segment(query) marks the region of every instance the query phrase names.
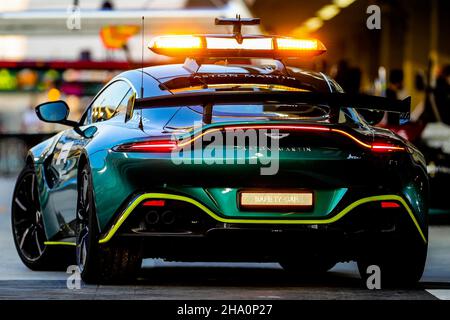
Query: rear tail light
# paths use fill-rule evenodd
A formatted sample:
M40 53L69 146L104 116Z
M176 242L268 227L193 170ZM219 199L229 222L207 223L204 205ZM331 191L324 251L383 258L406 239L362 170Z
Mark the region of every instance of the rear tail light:
M351 139L358 144L368 149L370 149L374 152L381 153L394 152L403 151L407 150L403 147L399 146L393 144L377 142L370 144L359 139L353 135L345 131L337 129L331 129L332 132L335 132L347 137Z
M126 152L170 152L177 148L177 142L173 140L154 140L152 141L147 141L131 143L125 144L115 147L115 151Z
M375 152L392 152L405 151L405 148L403 147L385 143L374 143L372 146L372 150Z
M362 140L354 135L346 131L325 126L303 125L281 125L246 125L226 126L222 128L215 128L209 129L201 133L179 142L170 139L158 140L142 141L120 145L114 148L115 151L124 152L157 152L161 153L170 152L189 144L207 134L217 131L224 130L229 131L233 130L262 129L267 129L310 131L337 133L350 139L364 148L369 149L376 153L385 153L406 151L406 148L398 145L384 142L376 142L371 144Z
M148 200L143 203L143 206L148 207L164 207L165 205L165 200Z
M382 201L381 204L381 208L385 209L390 208L400 208L400 204L396 202L392 201Z

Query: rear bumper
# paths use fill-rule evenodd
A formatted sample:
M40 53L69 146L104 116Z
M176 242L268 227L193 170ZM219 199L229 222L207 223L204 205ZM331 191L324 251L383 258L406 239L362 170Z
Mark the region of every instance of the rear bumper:
M108 230L113 219L124 210L124 200L129 201L133 194L147 192L160 192L187 196L198 201L220 216L247 217L256 216L251 212L242 212L231 202L235 200L235 192L244 189L264 188L277 189L298 189L313 190L316 195L314 211L306 214L315 218L323 218L331 214L336 204L340 203L344 189L350 190L355 198L345 203L376 194L398 194L415 204L414 194L407 198L405 188L413 187L412 192L423 198L427 190L418 190L420 184L426 184L426 173L421 166L412 161L411 155L406 153L390 154L386 156L372 153L358 154L352 150L332 149L321 150L318 155L314 152L284 152L279 155L279 172L275 175L261 175L260 169L265 166L252 164L232 165L226 163L220 164L186 164L178 165L173 162L169 154L147 153L98 152L91 156L92 178L95 195L95 201L100 229L104 232Z
M161 258L176 261L206 261L277 262L286 257L299 256L310 256L318 254L332 258L337 261L346 261L355 260L364 249L361 245L365 242L360 235L356 237L346 235L342 232L322 229L315 229L304 226L289 227L283 226L278 226L258 228L249 228L245 226L230 225L225 227L210 229L205 234L198 236L168 237L164 236L158 237L151 236L140 239L143 250L143 256L151 258ZM126 235L120 235L122 241L131 241Z
M357 241L360 236L394 232L400 229L413 233L422 243L427 243L427 227L420 224L407 202L403 197L394 194L370 196L358 199L332 213L322 219L308 219L272 218L268 219L254 218L233 218L220 216L204 205L196 200L186 196L164 193L146 193L137 196L132 199L100 238L99 243L104 244L117 237L136 238L150 238L176 242L180 239L190 239L195 242L202 238L221 243L229 243L240 237L248 239L276 239L269 242L276 243L281 239L281 243L289 243L289 238L298 239L306 238L308 243L321 242L313 239L317 235L328 242L344 240ZM163 199L177 205L174 209L181 218L180 226L155 225L147 226L145 218L146 210L141 204L150 199ZM400 208L381 210L379 204L383 201L393 201L399 204Z

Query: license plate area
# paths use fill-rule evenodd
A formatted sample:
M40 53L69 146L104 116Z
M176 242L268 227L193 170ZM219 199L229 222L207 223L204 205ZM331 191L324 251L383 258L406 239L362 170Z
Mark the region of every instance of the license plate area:
M240 210L247 211L251 210L254 211L271 211L275 212L298 211L309 211L313 209L314 205L314 195L312 191L302 190L284 190L280 191L276 190L261 190L242 190L238 192L238 205Z

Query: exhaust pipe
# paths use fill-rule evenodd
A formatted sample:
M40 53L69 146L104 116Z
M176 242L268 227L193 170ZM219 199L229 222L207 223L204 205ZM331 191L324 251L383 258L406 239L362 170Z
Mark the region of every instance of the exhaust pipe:
M175 213L174 215L173 211L168 210L164 212L163 212L161 216L161 218L162 222L166 225L170 225L174 223L175 221Z
M145 217L145 220L148 225L154 225L158 223L160 219L159 213L155 210L152 210L148 212Z

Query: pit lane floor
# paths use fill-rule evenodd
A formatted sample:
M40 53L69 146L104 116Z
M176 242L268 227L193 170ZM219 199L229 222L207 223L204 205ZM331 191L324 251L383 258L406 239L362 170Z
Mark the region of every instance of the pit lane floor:
M15 179L0 179L0 299L240 299L413 299L450 299L450 225L434 225L430 229L429 253L425 273L418 288L413 290L368 290L362 285L355 263L339 263L325 276L320 279L306 281L291 278L277 264L257 263L168 263L158 260L145 259L139 280L131 285L111 286L82 284L80 289L67 289L68 274L61 272L35 272L28 269L22 264L15 250L11 234L10 219L10 211L11 195Z

